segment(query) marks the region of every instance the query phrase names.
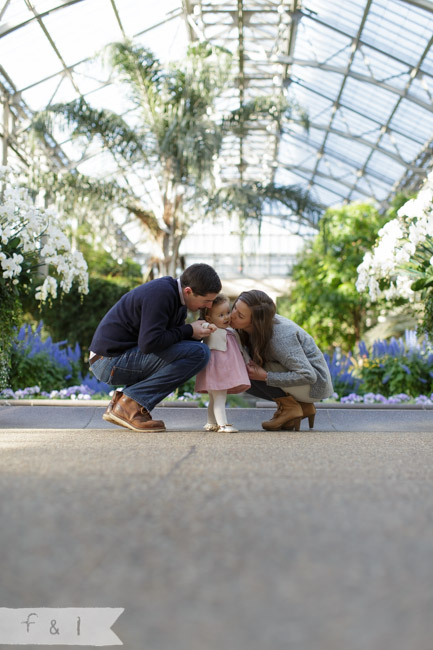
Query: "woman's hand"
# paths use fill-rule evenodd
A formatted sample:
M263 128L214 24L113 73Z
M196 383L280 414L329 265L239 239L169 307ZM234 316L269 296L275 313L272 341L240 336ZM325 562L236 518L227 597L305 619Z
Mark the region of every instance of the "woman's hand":
M267 371L251 360L246 365L248 375L251 380L262 381L266 381L267 377Z

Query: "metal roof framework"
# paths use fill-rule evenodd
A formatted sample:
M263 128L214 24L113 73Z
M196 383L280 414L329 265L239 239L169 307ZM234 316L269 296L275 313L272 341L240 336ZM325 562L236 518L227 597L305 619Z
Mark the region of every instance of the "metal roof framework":
M384 206L397 190L416 191L431 167L433 146L433 1L427 0L174 0L138 3L133 0L0 0L0 91L3 113L0 125L3 164L12 152L27 164L26 133L33 112L53 102L67 101L82 95L95 106L107 106L128 116L128 107L120 92L114 93L110 73L91 57L104 44L127 37L136 39L166 58L178 58L183 43L202 38L232 51L235 81L220 100L235 108L257 97L286 95L308 111L310 122L308 133L296 117L285 122L282 134L270 120L262 119L244 123L240 135L227 137L220 165L222 182L255 181L302 185L324 208L339 203L372 198ZM92 146L79 156L67 138L57 137L50 150L51 161L89 173L101 168L107 174L127 176L128 172Z

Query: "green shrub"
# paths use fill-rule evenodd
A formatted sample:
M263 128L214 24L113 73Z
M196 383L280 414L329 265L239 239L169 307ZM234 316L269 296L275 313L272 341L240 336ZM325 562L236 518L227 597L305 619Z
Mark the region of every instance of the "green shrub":
M360 387L362 393L380 393L386 397L402 393L408 394L413 397L424 394L430 394L433 390L433 353L428 341L417 342L415 331L407 331L404 339L391 338L390 341L376 341L370 354L364 343L359 343L359 353L358 372L362 382Z
M82 350L86 354L94 333L100 321L110 308L127 292L133 287L129 284L118 279L108 279L97 277L89 277L89 294L81 297L74 287L70 293L52 303L39 307L29 299L25 304L25 308L35 321L43 320L45 329L48 330L54 340L66 340L72 345L79 343ZM86 361L83 357L82 364ZM83 364L82 370L86 369Z
M9 386L9 379L11 359L11 352L14 336L14 332L21 315L21 309L17 293L4 282L0 282L0 391Z
M10 387L14 390L22 389L31 386L39 386L41 390L49 392L53 390L58 390L67 385L62 367L53 362L48 353L39 353L31 357L21 351L14 348L12 351L11 360Z
M54 343L50 337L42 337L42 322L33 333L31 326L23 326L15 336L11 350L11 364L9 380L9 386L13 391L33 386L39 386L40 390L48 392L81 383L79 357L80 359L80 350L78 345L73 349L64 342Z

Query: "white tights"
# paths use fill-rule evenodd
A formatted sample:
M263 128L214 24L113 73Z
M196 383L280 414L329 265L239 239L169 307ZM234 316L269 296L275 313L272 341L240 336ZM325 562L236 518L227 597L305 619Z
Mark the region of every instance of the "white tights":
M226 390L209 391L208 418L208 424L216 424L219 426L223 426L227 424L227 419L225 407L227 392Z

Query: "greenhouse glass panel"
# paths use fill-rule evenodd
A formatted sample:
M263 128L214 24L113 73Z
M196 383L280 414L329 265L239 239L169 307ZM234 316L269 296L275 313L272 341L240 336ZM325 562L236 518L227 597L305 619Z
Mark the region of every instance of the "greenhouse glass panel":
M414 138L420 142L429 140L433 135L433 107L431 112L427 111L421 107L406 99L402 99L397 110L393 116L390 125L392 129L394 128L403 133L407 132L410 136L414 135Z
M322 0L308 0L308 8L312 14L312 19L322 20L329 25L334 27L351 37L356 36L364 11L364 3L357 0L349 0L342 2L339 0L327 0L327 3Z
M377 151L374 151L368 163L368 170L370 171L374 170L383 175L386 180L385 182L392 181L396 182L405 171L405 167L389 157Z
M62 66L54 51L37 23L33 22L5 36L0 39L0 58L1 64L13 82L18 91L33 84L41 79L61 71ZM37 59L29 62L28 46L30 42L37 53Z
M327 185L323 186L320 181L315 182L314 187L312 190L312 194L319 204L330 207L334 206L339 205L343 202L346 192L343 194L335 193L328 190Z
M355 79L348 78L343 91L342 102L345 106L355 109L366 116L383 123L396 103L397 98L392 92L379 87L371 83L364 83Z
M366 46L362 46L355 54L354 60L351 69L352 71L371 78L373 80L385 83L400 90L407 84L410 79L409 75L411 67L397 61Z
M413 5L397 0L375 0L370 9L363 32L363 37L368 44L374 45L390 55L401 59L412 65L416 65L433 32L433 18Z
M399 134L396 134L391 131L383 135L380 142L380 148L400 157L401 157L402 161L409 164L416 155L419 149L419 145L408 137L405 137Z
M342 132L351 139L354 137L358 137L370 142L375 142L381 130L381 126L376 123L349 109L341 107L336 113L331 127Z
M121 39L122 35L114 13L110 8L106 0L92 0L92 3L77 3L62 10L49 15L44 19L44 23L61 55L64 62L69 66L77 61L77 53L81 60L96 55L103 46L108 42ZM94 26L103 16L104 29L95 31Z

